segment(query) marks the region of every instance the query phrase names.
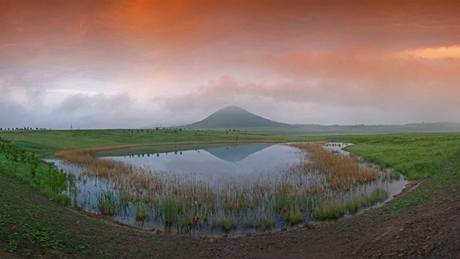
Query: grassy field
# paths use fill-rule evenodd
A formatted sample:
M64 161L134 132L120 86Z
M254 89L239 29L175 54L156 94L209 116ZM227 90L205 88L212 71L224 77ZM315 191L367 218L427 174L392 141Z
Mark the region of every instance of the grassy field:
M11 141L16 146L28 151L33 152L39 156L44 156L51 155L58 150L69 149L103 147L130 144L149 144L169 142L188 142L193 141L208 142L231 141L262 141L266 140L275 141L293 141L305 139L305 137L293 136L282 136L246 133L242 132L226 131L178 130L180 129L161 129L159 130L82 130L48 131L0 132L0 137Z
M347 148L353 153L363 157L368 161L379 165L385 168L391 167L410 180L416 180L431 175L441 168L445 163L454 157L460 148L460 133L414 134L355 135L317 136L290 136L259 134L241 132L223 131L173 130L165 129L161 130L90 130L56 131L0 132L0 137L11 141L13 145L24 150L32 152L40 157L51 155L55 152L64 149L89 148L133 144L178 143L176 147L165 148L157 147L152 150L164 150L173 151L181 146L181 142L197 141L202 142L211 142L228 141L232 142L245 141L282 141L286 142L295 141L335 141L350 142L356 145ZM133 151L150 151L153 149L140 147Z
M372 163L379 165L384 168L392 168L403 175L410 180L419 180L439 172L450 160L454 159L460 150L460 134L456 133L445 133L443 134L398 134L384 135L362 136L341 136L329 137L328 140L350 142L356 144L347 149L354 154L362 157Z
M444 196L443 190L457 186L460 174L460 166L457 161L460 150L460 134L451 133L439 134L400 134L365 136L292 137L261 135L237 132L165 131L97 130L99 131L57 131L0 133L1 138L12 142L3 142L0 157L0 198L0 249L13 253L28 255L78 254L112 256L125 252L119 249L108 251L109 247L115 247L126 238L114 238L127 233L138 238L146 238L144 234L137 235L134 231L121 230L96 218L83 216L55 203L58 201L65 204L65 199L58 197L64 187L61 174L38 160L39 157L48 156L61 149L78 148L85 148L131 144L192 141L280 141L293 141L316 140L350 142L356 144L348 148L351 152L383 167L393 168L411 180L425 180L427 187L400 198L384 207L385 216L398 215L424 203L437 193ZM146 256L153 251L146 248ZM89 228L82 231L80 224ZM35 198L34 193L43 193Z

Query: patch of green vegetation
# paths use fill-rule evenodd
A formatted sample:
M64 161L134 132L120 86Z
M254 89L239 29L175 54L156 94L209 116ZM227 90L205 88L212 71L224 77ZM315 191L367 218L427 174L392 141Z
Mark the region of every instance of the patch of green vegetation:
M6 250L11 253L15 252L19 249L24 249L21 251L23 255L29 255L31 251L23 248L30 246L35 246L44 249L58 249L63 247L64 243L56 233L49 229L38 224L34 219L27 215L18 218L2 213L0 215L0 239L6 243Z
M288 214L286 215L285 216L285 221L290 224L293 225L303 222L305 219L303 214L299 207L300 206L292 206L290 209Z
M347 201L343 203L337 202L332 202L319 207L314 208L312 211L312 218L319 221L326 220L330 220L337 219L343 217L346 213L352 214L356 213L359 209L369 207L385 200L388 198L388 192L380 188L374 190L369 194L357 197L353 197Z
M297 201L295 196L283 193L280 193L280 195L277 195L274 200L273 207L275 210L276 211L283 215L285 215L289 214L290 209L295 206Z
M453 193L459 188L458 186L460 182L460 151L454 159L444 165L439 173L433 175L422 180L423 188L416 188L399 199L397 199L387 205L382 209L392 214L398 214L405 213L415 207L431 202L437 204L439 197L446 196L445 199L450 199L454 200L459 198L455 196L449 195L449 193Z
M345 208L347 212L352 214L357 212L360 208L368 207L373 205L379 202L383 201L387 199L389 195L387 191L383 190L384 189L376 188L371 194L358 197L354 197L349 200L345 203Z
M38 158L34 153L21 150L14 146L10 142L0 138L0 170L4 173L18 178L52 199L60 203L66 205L71 201L65 191L67 187L67 182L66 175L62 172L59 171L52 165L45 163Z
M136 204L135 202L136 213L136 217L135 215L136 221L143 221L147 219L148 218L147 209L145 203L141 202L137 202Z
M163 221L166 226L172 226L172 225L176 219L176 216L178 212L178 207L176 199L168 198L158 202L157 207L157 209L162 218Z
M65 215L75 214L70 212L41 195L37 195L36 189L32 189L28 183L15 176L8 174L0 169L0 211L0 244L4 244L0 249L23 256L30 257L45 257L46 251L56 251L69 250L82 252L82 250L77 250L76 247L81 245L80 241L70 241L73 236L71 232L75 230L75 220L66 223L61 221ZM37 203L37 199L43 201L53 206L45 206L41 203ZM48 253L48 257L52 256Z
M222 228L224 232L229 232L232 230L237 228L238 224L238 220L233 216L224 216L221 221Z
M297 199L295 197L291 197L282 195L277 199L277 201L275 205L277 208L283 219L287 224L291 224L292 225L304 221L304 217L301 209Z
M344 216L346 212L346 210L345 205L337 202L327 204L317 208L312 209L312 217L313 219L321 221L326 220L331 220L340 218Z
M443 166L456 157L460 149L460 134L455 133L433 134L395 134L383 135L361 136L330 136L324 139L331 141L340 141L353 143L354 145L347 148L348 151L384 168L392 168L398 173L402 173L408 180L419 180L430 176L443 170Z

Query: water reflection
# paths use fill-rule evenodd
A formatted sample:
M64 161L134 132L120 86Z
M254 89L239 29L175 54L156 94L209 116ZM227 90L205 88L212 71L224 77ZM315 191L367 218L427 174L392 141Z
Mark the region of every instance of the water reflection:
M145 155L137 156L114 156L105 158L123 162L127 164L158 172L162 172L186 179L192 176L197 180L201 180L220 184L232 182L243 182L252 181L262 176L273 175L278 175L279 172L296 165L300 163L304 157L301 151L294 147L286 145L256 144L242 144L220 147L214 147L203 149L179 151L181 153L173 152L157 153L157 156L151 157Z
M229 162L237 162L243 160L247 158L251 155L272 146L272 144L259 143L261 144L258 144L232 145L223 147L206 148L205 150L214 156L222 160ZM292 152L296 152L293 149ZM281 152L283 151L278 151Z

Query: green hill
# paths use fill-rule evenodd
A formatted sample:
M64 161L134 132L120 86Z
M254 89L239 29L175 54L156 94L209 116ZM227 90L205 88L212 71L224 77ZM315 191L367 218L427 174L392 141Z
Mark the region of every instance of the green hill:
M219 110L210 115L206 118L198 122L186 126L184 127L191 128L268 128L277 128L288 127L291 125L287 124L273 121L246 111L246 110L236 106L230 106Z

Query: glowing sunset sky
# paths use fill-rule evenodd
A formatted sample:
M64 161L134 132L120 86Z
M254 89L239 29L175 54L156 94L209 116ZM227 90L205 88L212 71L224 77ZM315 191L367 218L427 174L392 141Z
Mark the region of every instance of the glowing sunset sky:
M460 1L334 1L271 1L267 0L225 1L202 0L190 1L172 1L168 0L84 1L0 0L0 127L67 127L72 123L77 127L132 127L163 124L168 125L192 122L224 106L234 104L275 120L292 123L350 124L360 123L396 123L440 121L460 121Z

